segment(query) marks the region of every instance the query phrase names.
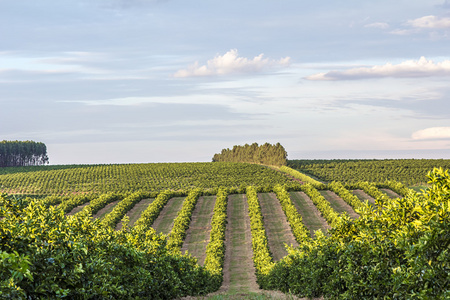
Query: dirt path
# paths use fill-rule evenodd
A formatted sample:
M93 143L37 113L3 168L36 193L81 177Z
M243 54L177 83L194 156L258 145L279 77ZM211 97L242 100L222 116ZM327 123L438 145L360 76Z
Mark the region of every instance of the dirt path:
M172 197L167 203L161 211L159 215L156 219L152 226L158 233L169 234L173 226L174 221L177 216L178 211L181 209L185 197Z
M295 207L302 217L303 222L310 231L311 237L314 237L314 231L321 229L325 234L331 228L316 207L310 198L303 192L290 192L291 199Z
M78 206L72 209L72 211L71 211L67 214L66 215L66 216L70 216L75 214L81 211L82 209L90 204L90 202L88 202L80 206Z
M384 188L380 188L380 191L384 192L386 194L392 199L396 198L400 198L402 197L393 191L389 189Z
M237 195L230 195L228 198L228 204L227 211L228 221L225 238L226 240L226 248L224 262L224 278L222 286L218 293L225 292L229 294L236 294L254 292L259 292L260 290L256 282L256 277L252 257L253 253L252 249L250 225L250 220L248 214L248 205L245 195L241 194Z
M358 197L361 201L365 202L367 200L373 205L375 205L375 199L366 193L362 190L360 189L356 189L358 190L353 190L352 193Z
M292 232L289 224L283 211L279 201L274 193L261 193L257 195L261 208L261 212L263 216L264 224L268 240L268 244L274 261L277 261L284 257L288 254L284 245L285 243L297 247L298 245Z
M121 200L118 200L111 203L110 203L103 208L98 211L93 217L94 219L101 218L112 211L113 209Z
M125 214L129 217L129 222L128 227L132 227L137 220L141 215L144 210L154 201L154 198L146 198L148 199L143 199L139 202L130 210ZM122 221L120 221L116 226L115 230L120 230L122 227Z
M210 239L211 223L211 219L213 215L214 206L216 201L216 196L203 196L199 198L192 214L190 226L186 232L186 237L184 241L183 246L181 249L182 253L189 252L193 256L197 258L200 265L203 265L206 255L206 248Z
M348 204L334 192L329 190L321 190L323 191L319 191L323 196L329 202L331 206L336 212L340 213L347 212L352 219L356 219L360 216L353 210L353 208Z

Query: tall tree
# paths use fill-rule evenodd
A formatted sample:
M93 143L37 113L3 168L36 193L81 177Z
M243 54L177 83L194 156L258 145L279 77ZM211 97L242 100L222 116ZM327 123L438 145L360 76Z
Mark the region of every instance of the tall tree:
M47 149L45 144L40 142L28 141L8 141L4 140L0 142L0 167L9 167L22 166L41 165L48 163Z
M217 153L213 155L212 162L241 162L254 163L279 166L286 165L287 159L287 153L284 147L279 143L272 145L270 143L266 143L260 146L256 142L250 145L246 144L242 146L235 145L231 150L228 148L222 149L221 153Z

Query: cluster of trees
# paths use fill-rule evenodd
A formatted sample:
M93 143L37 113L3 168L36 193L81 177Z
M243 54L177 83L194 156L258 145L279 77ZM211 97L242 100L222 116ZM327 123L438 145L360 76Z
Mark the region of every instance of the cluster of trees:
M215 162L239 162L254 163L268 165L281 166L286 165L287 161L287 153L284 147L279 143L274 145L267 143L260 146L256 143L250 144L252 145L246 144L244 146L236 145L231 149L222 149L221 153L214 154L212 161Z
M8 141L4 140L0 142L0 167L12 167L23 166L42 165L48 163L48 159L46 146L44 143L31 141Z

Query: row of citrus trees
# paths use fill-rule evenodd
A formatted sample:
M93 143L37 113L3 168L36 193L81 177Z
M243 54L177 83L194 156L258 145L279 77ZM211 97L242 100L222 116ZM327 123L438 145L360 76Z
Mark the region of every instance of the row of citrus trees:
M450 159L387 159L385 160L288 160L288 166L319 178L329 182L334 181L338 181L346 183L353 183L362 181L377 182L383 182L387 180L394 180L410 186L419 184L423 184L427 182L427 173L434 168L450 169Z
M32 172L24 172L19 169L15 172L0 174L0 193L40 195L66 195L81 194L129 193L141 191L148 192L159 192L167 189L184 191L197 187L216 195L219 186L225 186L245 193L245 187L250 185L263 186L270 190L275 184L287 184L290 180L279 172L263 166L243 163L218 162L216 163L163 163L139 164L96 165L62 168L35 167Z
M289 255L277 263L272 262L262 222L257 196L253 189L248 189L249 214L252 221L252 234L255 266L257 270L258 282L263 289L275 289L305 297L320 297L339 299L448 299L450 292L450 174L442 169L436 169L428 174L431 188L422 193L408 192L404 198L387 199L385 194L378 191L381 198L377 199L374 206L367 203L357 203L355 199L342 184L334 183L328 186L356 209L360 217L354 220L332 211L332 208L324 204L323 199L312 184L303 185L301 190L308 194L332 227L330 237L319 233L314 240L307 237L301 240L296 236L299 246L295 249L289 249ZM281 186L274 189L282 206L289 207L288 193ZM288 208L285 213L294 233L296 226ZM364 183L358 186L376 193L373 185Z
M224 251L227 193L225 188L219 188L213 218L213 224L205 267L199 266L194 258L182 255L180 249L195 203L202 192L200 189L191 190L187 195L170 234L166 236L157 233L150 227L170 197L183 195L172 191L161 192L142 214L133 227L129 228L125 224L120 232L113 229L119 220L126 221L125 213L136 203L144 198L154 196L152 193L134 193L126 197L120 195L106 194L94 199L87 197L76 197L69 199L58 199L51 197L42 200L22 199L4 195L0 197L0 298L16 298L39 299L43 298L118 299L140 298L149 299L170 299L183 296L203 294L217 290L221 286ZM91 215L102 207L120 197L123 198L108 215L101 220L93 220ZM72 216L64 216L72 205L85 203L91 201L80 212Z
M217 290L221 283L223 263L227 191L221 187L218 191L205 267L198 266L194 260L179 253L179 247L200 191L192 190L187 196L182 209L168 238L156 234L151 226L163 207L171 197L183 194L171 191L125 195L107 194L96 198L81 196L66 198L52 196L40 201L28 199L24 201L10 197L1 197L0 258L2 280L0 290L7 297L26 295L30 298L61 297L89 298L96 297L123 299L134 297L174 298L184 295L195 295ZM410 193L403 199L388 200L383 193L375 206L358 203L346 187L338 183L297 185L297 189L307 193L333 228L331 238L318 233L316 239L311 239L284 186L279 185L273 188L278 197L300 247L296 250L290 249L288 257L275 264L271 257L257 195L264 187L246 189L252 232L252 242L258 281L264 289L275 289L310 297L322 295L338 298L374 298L379 297L432 298L448 296L449 245L448 240L450 176L442 171L436 171L430 175L433 188L424 195ZM325 186L334 191L357 210L361 217L354 221L345 216L337 214L317 190ZM143 197L156 197L132 228L114 231L115 225L132 205ZM94 221L89 217L95 211L116 199L123 199L114 211L101 221ZM73 217L63 218L70 208L90 201L89 205ZM372 184L362 183L358 186L375 195L379 190ZM58 209L48 205L59 204Z

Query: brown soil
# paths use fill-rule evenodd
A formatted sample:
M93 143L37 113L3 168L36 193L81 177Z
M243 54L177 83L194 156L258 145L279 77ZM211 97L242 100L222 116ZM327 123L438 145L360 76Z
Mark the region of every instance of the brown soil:
M360 189L356 189L358 190L353 190L352 193L357 196L360 200L364 202L366 200L367 200L373 205L375 205L375 199L366 193L362 190Z
M392 199L396 198L400 198L402 197L393 191L389 189L383 188L380 189L380 190L385 193Z
M80 206L78 206L72 209L72 211L71 211L67 214L65 215L69 216L73 215L81 211L82 209L90 204L90 202L88 202Z
M211 222L215 201L215 196L208 197L202 196L198 200L192 214L190 226L186 232L186 237L180 252L184 253L187 251L193 256L198 259L198 264L203 266L206 256L206 247L210 240ZM201 236L203 240L197 241L193 241L193 235L197 238ZM210 201L213 203L207 203L205 206L205 201ZM207 211L205 212L205 208Z
M152 228L156 230L158 233L169 234L173 226L175 218L177 217L178 212L181 208L184 200L187 197L173 197L168 201L152 225Z
M154 201L154 198L146 198L148 199L143 199L139 202L130 210L125 214L129 217L129 222L128 226L131 228L140 216L143 211ZM117 231L122 229L122 221L120 221L116 226L115 230Z
M98 211L93 217L95 219L100 218L107 213L107 212L112 210L112 208L121 200L118 200L111 203L110 203L103 208Z
M245 195L229 195L228 200L227 213L228 221L225 238L226 249L225 253L223 274L224 272L224 279L221 287L218 292L223 293L232 290L233 292L237 291L246 292L259 292L260 290L256 282L255 269L252 258L253 253L252 248L252 240L250 226L250 220L248 214L248 204ZM237 280L231 277L236 273L239 273L243 276Z
M293 194L297 194L300 198L304 200L305 205L302 209L296 201L293 201L293 203L299 213L302 217L303 222L310 231L311 237L314 237L314 231L318 229L322 229L325 234L331 227L323 217L320 212L306 193L302 192L292 192Z
M285 243L297 247L298 244L293 234L279 201L274 193L270 193L266 194L258 194L258 197L261 208L265 228L268 240L268 245L274 261L277 261L289 254L284 246Z
M329 190L325 190L327 191L320 191L323 196L329 201L331 206L338 212L340 213L345 212L347 212L349 216L353 219L357 219L359 216L353 209L349 204L348 204L334 192Z

